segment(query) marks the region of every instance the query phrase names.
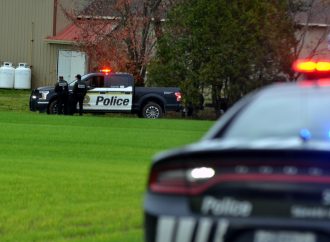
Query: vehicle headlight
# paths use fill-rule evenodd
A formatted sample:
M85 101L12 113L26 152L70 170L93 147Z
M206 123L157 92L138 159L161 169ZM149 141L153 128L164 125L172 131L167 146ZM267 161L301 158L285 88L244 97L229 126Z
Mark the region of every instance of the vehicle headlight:
M32 99L37 99L37 96L36 95L32 95Z
M46 99L49 92L50 91L39 91L39 95L40 99Z

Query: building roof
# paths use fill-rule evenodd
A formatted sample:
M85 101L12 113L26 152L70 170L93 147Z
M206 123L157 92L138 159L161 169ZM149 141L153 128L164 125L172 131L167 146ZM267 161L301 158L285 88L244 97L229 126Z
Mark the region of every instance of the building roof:
M83 20L78 20L74 23L71 24L67 27L61 32L55 36L50 36L45 39L46 42L52 44L72 44L76 43L80 41L88 40L93 42L97 41L97 37L110 33L115 25L112 21L106 21L109 19L105 19L91 20L85 19Z
M110 33L113 28L116 24L116 21L121 19L123 17L121 11L125 11L122 5L117 5L118 0L92 0L89 5L82 10L78 12L77 16L77 21L71 24L62 31L55 36L49 36L44 40L48 43L59 44L73 44L77 42L85 40L87 38L92 39L92 41L97 41L97 35L100 33L105 34ZM129 3L129 10L133 13L138 14L142 13L143 9L143 0L131 0ZM160 17L164 16L164 11L160 11ZM160 20L163 21L163 18Z
M82 31L82 29L78 27L78 26L74 24L71 24L67 27L61 32L55 36L50 36L45 39L46 43L63 44L72 44L78 41L81 35Z

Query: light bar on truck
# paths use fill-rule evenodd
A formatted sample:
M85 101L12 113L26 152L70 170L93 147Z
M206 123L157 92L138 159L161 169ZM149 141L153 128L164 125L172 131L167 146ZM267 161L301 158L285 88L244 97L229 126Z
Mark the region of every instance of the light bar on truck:
M107 74L111 73L112 69L110 68L104 68L99 71L106 74Z

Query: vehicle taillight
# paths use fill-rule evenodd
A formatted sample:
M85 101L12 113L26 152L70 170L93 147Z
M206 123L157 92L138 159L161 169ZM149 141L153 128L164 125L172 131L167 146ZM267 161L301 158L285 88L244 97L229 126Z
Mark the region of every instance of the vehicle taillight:
M314 162L290 161L285 160L273 162L257 161L231 161L229 162L221 161L205 162L185 162L173 161L170 163L161 163L155 164L152 168L149 178L148 188L150 192L165 194L192 196L200 195L213 188L217 189L216 186L221 186L225 184L241 184L269 182L274 183L288 183L292 184L319 183L330 184L329 168ZM309 131L303 130L302 135L309 137Z
M182 97L181 92L175 92L176 99L179 103L181 101Z
M195 189L203 185L215 176L215 170L211 167L196 166L198 167L185 168L181 167L155 168L153 168L150 175L149 182L149 189L153 192L162 193L179 194L188 195L195 194L198 190Z

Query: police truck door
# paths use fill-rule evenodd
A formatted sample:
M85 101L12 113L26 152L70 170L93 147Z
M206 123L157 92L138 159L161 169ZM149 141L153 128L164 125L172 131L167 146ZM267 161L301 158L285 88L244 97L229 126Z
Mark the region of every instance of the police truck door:
M105 86L107 89L107 101L106 99L102 99L99 101L104 103L102 104L105 105L109 107L109 110L116 111L116 110L121 111L126 111L130 112L132 108L133 96L133 84L128 75L118 74L111 74L106 76L105 82Z
M127 85L130 83L125 80L125 76L121 76L120 74L110 74L102 76L102 80L99 76L93 77L90 81L90 89L87 93L85 100L84 109L94 111L127 111L131 111L132 105L133 89L132 85Z

